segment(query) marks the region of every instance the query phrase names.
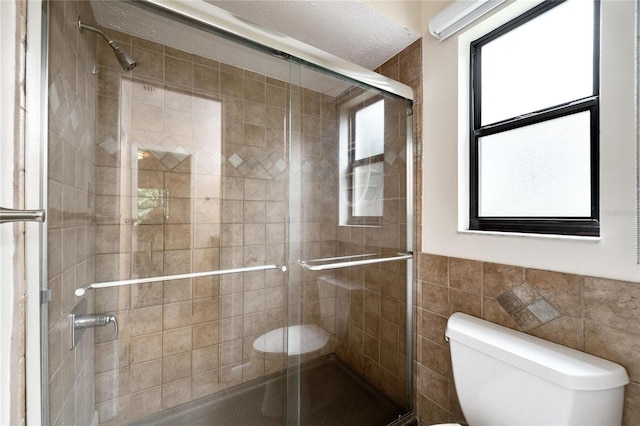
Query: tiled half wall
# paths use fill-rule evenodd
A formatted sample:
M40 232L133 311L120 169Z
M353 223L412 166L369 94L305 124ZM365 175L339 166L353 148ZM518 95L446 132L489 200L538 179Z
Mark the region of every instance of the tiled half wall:
M623 425L640 425L640 287L638 283L626 282L463 259L439 256L422 253L418 259L417 302L417 351L416 368L418 413L422 423L429 424L464 420L456 395L453 383L449 348L444 336L447 319L453 312L464 312L474 316L613 361L625 367L632 382L626 387ZM530 305L544 300L545 309Z

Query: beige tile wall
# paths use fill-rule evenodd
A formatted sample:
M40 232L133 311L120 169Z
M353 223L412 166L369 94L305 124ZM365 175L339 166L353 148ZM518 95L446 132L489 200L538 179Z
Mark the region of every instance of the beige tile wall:
M419 253L421 240L419 236L421 231L421 200L422 186L421 173L422 129L421 125L422 103L422 57L421 40L418 40L375 70L379 73L409 86L414 90L413 113L413 147L414 151L413 164L413 180L414 186L412 195L414 203L413 217L414 225L414 253ZM404 324L404 320L400 318L405 315L404 288L405 277L400 275L394 280L385 280L381 286L382 303L381 310L387 312L390 307L397 306L398 324ZM387 376L381 379L388 382L392 377L395 384L395 399L402 403L406 403L402 397L402 391L404 391L404 363L401 371L399 361L396 356L397 372L402 371L402 375ZM394 283L399 280L399 287L390 287L389 283ZM412 286L413 300L416 300L415 286ZM412 367L414 371L414 394L415 392L415 367ZM413 358L415 361L416 346L414 342L414 354ZM414 276L417 276L415 270L416 265L414 261ZM415 397L411 405L416 406ZM388 395L394 395L388 391ZM405 214L403 209L401 215ZM414 324L416 319L414 313Z
M406 394L406 269L404 261L371 266L341 269L336 272L335 279L344 285L338 288L338 340L337 353L368 380L398 402L407 406ZM378 253L393 254L406 249L406 162L402 157L406 144L406 103L395 99L385 99L385 150L384 215L381 227L360 227L338 226L336 233L338 256L367 253Z
M423 254L419 256L417 313L418 349L417 363L418 393L417 400L420 419L427 424L451 421L462 421L463 417L454 390L448 344L443 339L447 318L454 312L463 312L521 331L526 330L530 334L619 363L627 369L631 382L626 388L623 425L634 425L640 423L640 357L635 349L640 345L640 287L637 283L625 282L462 259ZM525 283L547 300L560 312L560 316L544 324L539 323L535 326L519 323L517 316L509 315L496 298L505 291L517 289Z
M291 173L300 181L299 193L295 194L293 199L300 198L300 204L292 207L291 218L289 254L290 259L315 259L335 255L335 229L337 222L337 178L334 173L337 168L338 159L336 149L336 118L335 103L332 97L308 89L292 86L291 93L292 107L291 160L292 168ZM295 265L290 265L290 299L288 315L291 323L316 324L332 334L335 329L335 286L318 279L319 275L305 271ZM333 339L324 351L328 353L333 352Z
M96 280L101 281L123 278L165 275L285 262L288 164L283 142L287 87L283 82L110 30L109 34L138 58L140 64L132 73L123 73L106 49L98 44L98 55L102 69L99 75L97 147L98 167ZM96 332L96 399L101 423L118 424L165 409L283 369L284 356L266 356L253 350L252 343L262 333L285 325L288 299L283 275L279 270L146 284L97 291L96 309L117 314L123 331L116 342L107 329ZM144 202L138 188L150 190ZM135 148L120 149L120 142Z
M336 99L246 71L110 30L110 35L139 59L140 65L131 73L122 73L109 51L98 43L98 58L102 70L98 76L97 177L96 281L232 267L285 261L288 208L288 160L284 152L286 101L291 91L293 106L292 128L298 130L300 161L296 164L303 186L299 230L300 258L318 258L368 249L381 250L382 241L403 248L404 194L400 180L389 179L387 210L392 213L381 230L340 232L337 226L337 171ZM319 355L332 352L339 342L342 356L389 395L402 401L405 383L404 268L391 264L355 271L360 289L348 292L315 274L303 273L288 291L279 272L255 273L185 281L168 282L97 291L96 310L117 313L123 331L116 342L106 328L96 331L96 402L102 423L120 424L285 368L285 357L258 354L251 345L260 334L285 325L286 321L318 324L335 336ZM138 187L153 188L163 194L161 203L142 220L131 215L138 203L136 192ZM206 115L202 120L203 104L219 102L222 115L218 125ZM390 120L399 122L399 136L388 143L401 157L403 105ZM419 49L413 48L400 62L412 64ZM400 159L391 169L397 177L404 174ZM117 141L125 141L138 150L122 151ZM139 148L144 147L145 157L137 160ZM125 194L118 195L118 187L129 188ZM340 302L351 307L341 312Z
M95 232L96 267L95 281L180 272L195 264L196 270L271 262L284 262L287 165L282 151L284 135L282 127L288 87L284 83L109 30L111 35L126 49L132 50L142 65L132 73L122 73L107 47L96 43L100 70L93 87L80 74L72 82L71 59L52 58L53 90L84 91L88 105L93 108L91 93L96 92L95 163L69 163L75 153L60 142L59 133L69 130L67 109L52 119L51 211L50 258L51 289L68 288L65 293L93 281L93 263L82 262L83 273L71 275L70 252L81 258L94 254L90 242ZM287 292L277 272L185 282L148 284L137 287L97 291L96 311L117 313L123 330L120 339L113 341L109 328L96 330L96 401L102 421L121 422L284 368L284 358L259 355L250 347L256 336L285 324ZM351 360L372 382L386 384L389 395L401 394L402 312L401 270L388 268L355 272L368 289L350 293L315 277L302 280L300 296L301 322L318 324L333 333L340 327L347 332L345 359ZM381 240L379 235L335 235L337 208L335 100L315 92L293 88L298 103L303 155L307 166L301 169L309 189L304 191L303 238L306 258L332 255L350 245ZM169 167L157 154L136 162L135 153L120 151L117 141L125 140L146 147L164 137L162 128L176 138L196 139L193 128L206 126L209 121L198 121L196 103L200 98L222 100L225 106L222 152L192 149L192 155ZM152 215L136 225L131 213L135 200L132 183L137 181L173 194L195 193L188 203L179 196L166 196L177 222ZM52 370L62 372L65 333L59 320L52 339ZM59 3L59 16L67 20L65 30L73 38L71 16L78 12L74 2ZM75 296L52 304L50 309L63 319L75 303ZM339 327L337 317L339 296L352 306ZM64 206L77 206L81 198L88 207L65 217ZM69 382L54 384L54 407ZM90 136L83 134L82 147L94 156ZM393 285L381 287L376 278L382 273ZM125 183L131 190L122 198L116 188ZM205 188L217 189L209 195L196 187L204 178ZM91 56L80 64L87 69L94 66ZM164 141L154 154L172 149ZM380 347L380 340L394 349L393 354ZM71 398L62 413L69 419ZM119 120L130 128L124 133L117 125ZM70 244L73 237L89 246ZM87 189L70 187L88 181ZM61 229L66 218L73 230ZM94 380L92 373L82 370L87 379ZM80 399L74 405L92 406ZM392 318L379 319L387 311Z
M52 424L92 424L94 411L93 386L93 360L92 331L87 331L74 351L69 350L68 314L79 300L73 290L94 281L94 225L95 159L94 141L95 127L95 78L92 74L96 39L91 33L80 34L77 27L78 15L89 24L95 24L89 2L51 1L50 5L48 158L48 260L48 287L52 290L53 300L48 304L49 340L49 394L50 420ZM88 295L89 307L93 306L93 297Z
M427 424L464 420L453 387L449 350L443 339L447 318L452 312L461 311L516 329L522 327L497 301L498 296L525 284L547 300L560 312L561 316L544 324L523 323L531 334L617 362L626 368L632 381L625 389L624 425L640 424L640 379L638 375L640 360L634 349L640 344L639 313L640 288L637 283L625 282L504 265L420 253L420 238L416 238L417 266L416 270L415 301L416 347L414 373L416 388L414 402L420 421ZM386 63L377 71L413 87L417 96L413 111L419 118L422 105L420 41ZM415 173L414 216L416 223L416 237L421 236L421 133L421 121L417 119L414 125L416 154L414 164Z
M300 273L302 309L301 320L306 323L315 323L333 333L331 349L369 381L399 403L409 405L406 399L406 325L406 273L403 261L371 267L348 268L332 273ZM336 132L336 114L340 100L349 99L349 92L335 99L321 97L316 101L306 91L302 101L304 112L302 162L311 166L303 176L303 231L301 258L310 259L355 254L403 250L406 245L406 220L405 161L402 157L406 138L406 103L392 99L385 103L387 136L385 143L387 162L385 166L385 197L383 226L378 228L338 226L338 138ZM420 45L416 44L378 70L395 79L403 78L409 84L419 84Z
M454 389L448 345L443 339L447 319L451 313L458 311L465 312L514 329L527 329L530 334L617 362L627 369L632 382L625 388L624 425L640 424L640 360L635 349L640 345L640 301L640 287L638 283L617 281L464 259L443 257L420 252L421 232L421 119L414 123L416 153L414 165L415 172L414 215L416 222L416 265L415 302L416 348L414 368L415 393L414 404L421 423L428 424L456 421L464 421ZM543 324L534 318L529 322L510 315L496 299L507 291L525 287L544 298L559 311L560 316ZM414 105L416 116L420 117L421 106L421 56L410 48L382 66L380 72L412 86L418 96ZM420 43L413 45L420 51Z
M640 342L640 332L637 328L636 284L421 254L418 259L417 280L416 401L421 421L428 423L462 419L451 380L448 349L442 340L446 319L451 312L459 310L478 315L495 322L516 328L517 324L495 300L500 293L527 281L559 309L561 317L531 330L532 334L620 362L629 372L633 383L627 386L624 425L640 422L640 393L636 371L640 371L632 342ZM223 280L223 286L191 283L192 295L199 294L209 303L218 294L219 310L228 313L226 333L231 339L220 345L220 329L197 323L162 331L163 306L151 303L154 297L109 290L116 296L107 308L117 311L130 306L132 299L149 301L150 305L131 310L129 319L139 325L128 346L115 348L103 363L129 356L133 363L116 369L115 377L123 377L119 386L125 386L133 379L132 403L137 407L157 404L165 394L167 400L173 399L188 380L168 377L186 370L187 357L178 355L187 347L207 348L211 342L219 341L218 356L231 366L225 370L235 384L242 380L232 367L239 365L243 348L250 339L238 338L245 325L244 304L261 308L261 297L253 298L244 292L245 276L242 293L237 292L238 279ZM261 231L264 223L265 241L277 241L275 249L285 242L278 239L284 224L267 220L267 207L281 208L286 200L282 198L284 182L270 176L277 164L265 160L265 152L254 149L279 145L281 136L279 129L265 129L259 124L232 119L225 131L231 139L247 134L249 143L224 151L227 159L235 153L244 160L238 168L224 162L225 175L237 177L239 181L228 180L230 198L249 193L250 204L243 198L227 203L221 223L202 224L210 231L219 227L220 240L231 244L223 250L229 262L258 258L263 252ZM61 294L71 280L91 281L91 257L75 265L69 262L71 251L81 258L91 254L92 247L70 243L75 239L81 244L93 231L84 218L74 218L76 198L90 199L90 192L82 182L91 179L91 163L70 136L62 137L65 124L52 117L50 135L53 154L50 173L50 234L50 287ZM220 79L238 99L247 75L219 64L220 72L209 72L217 64L183 57L182 53L163 54L160 47L137 39L133 42L138 58L148 66L136 69L135 77L161 80L163 76L172 83L190 85L183 68L193 69L193 88L214 96ZM52 419L67 420L77 415L76 410L87 403L70 398L79 382L90 378L76 372L77 365L63 349L65 336L59 321L75 301L53 300L50 306L51 341L61 343L50 350L51 385L60 397L53 399ZM113 98L113 88L118 86L119 71L110 54L99 48L100 61L107 67L98 82L99 97L97 143L119 138L113 120L118 97ZM92 67L90 59L74 57L78 49L71 49L72 54L52 56L51 81L62 94L90 92L90 79L80 72L74 77L73 67ZM309 279L308 290L304 291L308 319L323 322L326 328L344 329L345 319L317 316L318 312L332 312L334 287ZM382 66L379 72L418 88L421 83L419 45L411 47ZM83 16L88 16L84 3L53 1L52 39L78 46L71 19L80 7ZM281 325L285 314L285 291L276 278L266 276L264 287L280 289L274 293L265 293L265 324ZM216 380L214 368L204 370L198 379L192 375L190 380L192 392L207 394ZM127 270L132 261L126 256L100 256L101 272ZM96 209L105 217L117 217L113 194L104 194L96 200ZM281 82L269 81L265 86L267 103L284 98L285 88ZM174 313L194 312L193 298L189 305L179 302L167 310L169 323ZM415 120L416 159L422 157L420 120ZM98 163L106 167L117 164L117 160L97 149ZM164 360L177 372L157 377ZM262 330L262 313L258 313L257 320L249 325L250 332ZM332 242L317 244L316 253L331 253ZM71 178L68 163L81 158L82 164ZM264 118L278 119L283 109L281 105ZM98 238L97 246L115 244L112 238ZM338 317L340 300L349 300L343 290L337 289ZM238 217L246 214L254 223L246 225L238 222ZM262 279L258 279L253 291L262 296ZM420 218L420 197L415 197L416 219ZM114 345L105 335L95 345ZM96 173L105 180L113 176L105 169ZM191 350L191 368L201 358ZM103 228L95 233L109 234L109 223L102 223ZM252 173L258 182L246 182L245 173ZM418 118L421 102L418 98L413 108ZM162 389L161 384L165 378L174 385ZM420 163L416 160L415 177L420 177ZM420 193L421 180L416 178L416 195ZM364 295L362 291L362 324L364 328ZM140 291L153 294L153 284ZM119 41L128 42L131 49L132 40L124 35ZM96 380L111 380L114 376L98 376ZM249 241L245 251L245 233L248 229ZM73 102L63 97L63 108ZM181 328L191 328L191 339ZM376 305L375 298L369 297L370 306ZM331 198L331 188L322 197ZM261 196L264 177L265 199ZM122 233L121 226L116 222L116 231ZM227 288L227 293L220 294L221 287ZM91 96L82 101L91 104Z

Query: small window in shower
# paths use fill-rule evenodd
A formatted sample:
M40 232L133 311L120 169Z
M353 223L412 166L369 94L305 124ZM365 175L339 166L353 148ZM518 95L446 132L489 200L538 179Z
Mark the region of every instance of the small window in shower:
M380 225L383 214L384 184L384 135L385 131L384 108L384 100L378 97L364 99L360 96L355 99L351 99L343 108L343 113L341 119L341 126L345 131L341 131L342 146L341 163L346 166L344 172L342 198L346 203L346 208L343 208L343 225Z

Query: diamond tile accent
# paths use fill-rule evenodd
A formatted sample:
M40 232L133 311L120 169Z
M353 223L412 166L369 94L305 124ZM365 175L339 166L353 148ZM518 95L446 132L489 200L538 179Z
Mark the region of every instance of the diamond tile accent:
M524 305L520 299L510 290L508 290L503 293L499 295L496 299L503 309L512 316L524 307Z
M163 165L169 170L171 170L179 164L181 162L171 153L167 153L167 154L163 156L160 160Z
M239 167L243 162L242 158L236 153L234 153L228 160L235 168Z
M281 159L280 159L275 163L275 167L281 172L283 172L286 168L286 163Z
M398 155L399 158L403 160L402 161L406 162L406 147L403 147L403 148L399 154Z
M72 128L74 132L78 129L79 125L79 119L77 110L74 108L71 113L70 117Z
M305 161L303 165L302 166L302 171L307 174L311 173L313 169L313 168L309 163Z
M538 320L544 324L553 320L561 316L560 312L543 297L533 302L527 306L530 311L535 315Z
M171 152L176 159L180 162L184 161L188 156L189 158L189 152L182 147L183 146L178 146L178 147L171 151Z
M393 149L388 148L384 155L384 158L386 162L390 165L393 165L397 157L396 153L392 150Z
M50 107L54 113L57 112L58 108L60 107L61 103L58 91L58 86L55 81L49 86L49 101Z
M109 136L109 137L101 142L100 142L99 146L110 155L114 155L118 152L119 148L119 144L118 143L113 137Z
M541 296L535 288L529 284L525 282L525 283L515 286L511 290L518 299L524 304L528 304L540 298Z
M548 300L541 296L533 286L526 282L524 282L500 294L496 299L503 309L514 318L520 327L525 331L529 331L539 326L547 323L561 316L561 314Z

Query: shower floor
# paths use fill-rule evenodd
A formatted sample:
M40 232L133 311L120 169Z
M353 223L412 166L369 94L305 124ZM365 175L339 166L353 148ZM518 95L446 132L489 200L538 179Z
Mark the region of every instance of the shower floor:
M302 426L383 426L394 422L407 411L391 401L354 373L336 355L331 355L302 366L300 383L301 409L300 417ZM282 414L282 393L286 378L281 374L238 386L210 397L204 398L148 417L137 421L129 426L147 425L216 426L280 426L284 424L284 418Z

